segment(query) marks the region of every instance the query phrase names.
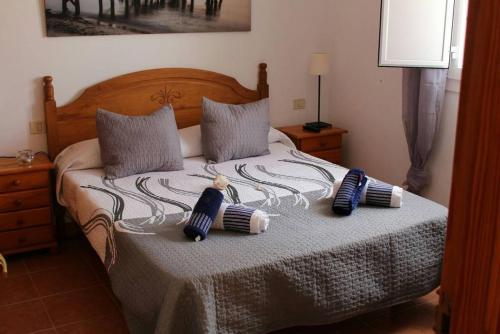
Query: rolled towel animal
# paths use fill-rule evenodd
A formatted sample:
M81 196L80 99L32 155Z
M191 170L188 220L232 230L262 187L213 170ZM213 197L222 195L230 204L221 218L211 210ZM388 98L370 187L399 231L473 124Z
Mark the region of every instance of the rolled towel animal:
M208 232L212 225L217 215L223 201L223 195L219 190L212 188L206 188L195 206L192 214L187 224L184 228L184 232L186 236L195 241L201 241L206 239Z
M240 232L250 234L259 234L267 231L269 223L269 218L268 214L260 210L250 207L242 205L235 205L223 203L220 208L216 218L212 227L212 229Z
M398 208L402 207L403 202L402 198L403 194L403 189L400 187L387 184L380 182L376 182L368 180L361 194L360 203L368 205L378 206L385 207ZM342 183L342 180L336 180L334 184L333 191L333 197L335 197Z
M332 205L332 211L340 215L350 215L357 206L359 202L362 192L366 184L367 179L363 170L357 169L351 169L347 174L344 179L336 195Z

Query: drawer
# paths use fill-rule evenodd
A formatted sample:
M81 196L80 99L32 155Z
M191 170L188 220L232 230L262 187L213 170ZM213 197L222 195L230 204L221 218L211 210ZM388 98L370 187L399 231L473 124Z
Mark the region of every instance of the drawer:
M320 151L324 151L332 149L336 149L341 147L342 139L342 135L331 135L333 136L328 136L309 138L301 139L300 150L305 152Z
M3 212L16 211L50 206L50 196L49 189L45 188L45 189L34 190L17 192L4 194L0 194L0 213Z
M336 150L321 151L311 152L307 153L309 154L316 157L336 164L341 164L341 149L334 149Z
M5 213L0 213L0 232L25 228L44 225L52 225L52 216L50 207L45 208L33 209L29 210L13 212Z
M52 226L42 226L44 227L39 227L24 229L16 231L4 232L0 233L0 251L6 251L33 246L39 244L47 243L55 241L54 235L54 231Z
M43 171L37 172L15 174L0 176L0 193L19 191L31 189L43 188L47 188L49 185L49 175L47 171Z

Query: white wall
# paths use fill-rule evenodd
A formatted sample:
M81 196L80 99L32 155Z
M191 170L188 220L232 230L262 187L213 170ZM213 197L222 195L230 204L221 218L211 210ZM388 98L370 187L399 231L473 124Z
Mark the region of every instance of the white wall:
M432 175L431 185L424 190L422 195L426 197L448 206L451 187L454 151L459 98L459 94L455 91L447 91L445 99L445 104L443 113L439 128L439 132L436 138L435 148L428 165ZM457 85L460 83L454 83Z
M45 135L29 135L29 121L43 119L41 76L53 75L57 101L59 105L65 104L78 95L83 88L117 75L148 68L169 67L191 67L212 70L234 76L251 89L256 87L258 63L263 61L269 63L269 82L271 87L272 121L274 125L301 123L314 117L315 80L307 74L309 57L312 52L325 50L329 33L325 28L327 19L324 8L330 0L252 0L252 32L246 33L174 34L46 38L45 33L43 11L43 0L24 0L20 1L4 1L0 13L0 74L0 155L14 154L17 150L29 147L38 150L45 150ZM292 111L292 100L296 97L306 97L311 111ZM325 110L330 101L325 98Z
M331 37L331 48L333 68L332 75L331 119L333 123L350 131L343 148L347 166L364 168L368 174L388 182L401 185L405 179L410 163L402 121L402 70L377 67L380 2L371 0L335 0L330 2L329 19L334 25ZM433 176L432 183L422 194L447 206L450 188L458 101L458 94L447 92L444 113L436 143L436 148L428 166Z
M25 0L3 2L0 14L0 61L2 78L0 82L0 155L13 154L20 149L28 147L38 150L45 149L45 135L29 136L28 123L30 119L43 119L41 76L49 74L54 76L58 104L65 104L78 95L83 88L117 75L147 68L178 66L205 68L233 76L249 87L256 86L257 64L262 61L269 63L269 81L271 86L272 120L274 125L298 124L315 118L316 79L306 74L310 53L317 51L329 51L332 55L333 72L325 78L323 111L325 118L351 131L346 137L344 152L346 165L364 168L371 175L395 184L403 183L409 165L408 152L401 119L401 70L377 68L378 34L380 2L371 0L252 0L252 33L181 34L47 38L44 31L43 0ZM451 169L458 98L457 94L449 92L435 152L430 164L434 182L423 194L447 206L451 177ZM307 112L291 110L294 97L307 97Z

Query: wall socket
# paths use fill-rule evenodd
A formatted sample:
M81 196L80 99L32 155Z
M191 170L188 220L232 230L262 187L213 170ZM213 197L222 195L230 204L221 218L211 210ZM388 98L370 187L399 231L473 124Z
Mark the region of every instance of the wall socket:
M30 130L30 134L35 135L37 134L41 134L45 133L45 125L43 121L31 121L29 124Z
M304 98L300 98L298 99L294 99L293 102L293 106L294 110L301 110L305 109L306 105L306 100Z

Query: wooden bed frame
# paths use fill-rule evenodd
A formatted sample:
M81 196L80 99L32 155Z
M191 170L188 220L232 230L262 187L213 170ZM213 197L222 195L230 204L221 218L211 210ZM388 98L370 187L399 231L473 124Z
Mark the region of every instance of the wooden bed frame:
M117 113L128 115L147 115L157 110L164 105L171 104L175 110L176 120L178 128L184 128L200 123L202 111L202 98L207 97L216 101L233 104L242 104L269 97L269 87L267 81L267 64L261 63L259 67L257 90L251 90L244 87L234 78L221 74L197 69L181 68L170 68L147 70L123 75L97 84L85 90L83 94L72 102L64 106L57 106L54 95L53 77L47 76L43 78L48 151L50 159L54 159L63 149L70 145L80 141L97 137L95 119L97 109L102 108Z

